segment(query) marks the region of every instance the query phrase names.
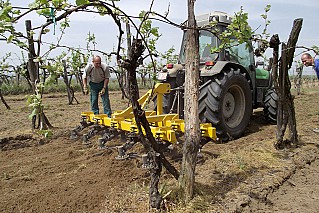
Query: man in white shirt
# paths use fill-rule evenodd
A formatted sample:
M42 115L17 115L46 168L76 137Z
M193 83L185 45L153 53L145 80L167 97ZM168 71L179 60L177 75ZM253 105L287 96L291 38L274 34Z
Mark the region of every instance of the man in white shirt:
M111 110L109 97L108 90L108 86L110 75L109 68L105 63L101 63L101 57L99 56L94 56L93 59L92 63L90 63L86 66L82 78L83 76L83 80L84 90L85 94L88 94L88 90L87 83L89 83L90 89L90 98L91 108L94 114L99 114L98 99L99 94L101 96L103 105L104 113L108 115L108 117L111 117Z

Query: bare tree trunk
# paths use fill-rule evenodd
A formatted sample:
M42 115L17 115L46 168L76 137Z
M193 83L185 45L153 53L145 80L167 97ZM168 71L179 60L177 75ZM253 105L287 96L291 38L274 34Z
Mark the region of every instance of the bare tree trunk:
M128 75L126 71L121 67L120 66L120 70L117 70L115 71L116 75L119 85L122 95L122 99L129 99L128 93L129 95L128 86Z
M285 98L285 91L286 93L284 86L285 84L284 71L287 64L285 58L286 60L284 49L286 47L283 43L282 46L282 51L280 64L279 68L278 85L278 112L279 118L277 121L277 140L275 144L275 146L277 149L282 147L284 135L286 130L287 122L288 124L287 116L287 112L285 109L285 102L284 104Z
M152 151L153 152L149 152L149 156L152 160L151 159L150 174L151 178L150 183L149 194L150 200L149 198L150 206L154 208L159 209L161 208L162 198L158 190L158 186L160 178L162 167L161 161L159 156L156 152Z
M72 103L72 97L71 95L69 83L67 73L66 61L64 59L63 61L63 66L64 70L63 74L64 84L65 82L68 98L68 104L71 105Z
M53 127L49 121L46 115L43 113L42 116L43 120L47 126L49 128L53 128Z
M133 40L131 48L129 52L128 59L121 65L128 70L128 78L132 107L141 142L147 152L152 153L159 153L159 158L161 162L168 171L177 179L178 179L179 174L175 168L168 162L164 155L160 145L154 138L144 112L138 102L139 94L136 76L137 61L143 53L145 48L141 40ZM150 189L150 203L152 208L159 208L161 197L158 191L157 186L158 183L157 178L159 178L160 172L154 170L152 174L159 177L152 177L151 181L152 189ZM141 125L143 126L148 142L147 142L143 133ZM155 168L162 168L158 164ZM154 160L155 164L158 161Z
M75 75L77 82L78 84L79 82L81 89L83 96L84 94L84 87L82 77L80 70L80 67L78 71L78 73L77 71Z
M29 75L31 83L33 93L36 94L36 83L39 79L38 78L37 71L37 67L34 61L35 57L36 57L34 45L33 35L31 31L32 27L31 26L31 20L26 20L25 22L28 39L28 48L29 50L28 55L28 59L27 68ZM32 118L32 129L39 128L41 129L47 125L41 125L42 119L42 112L37 115L34 115ZM36 127L37 116L38 118L38 124Z
M122 94L122 99L129 99L129 95L127 94L130 94L129 87L129 79L128 81L129 76L128 72L126 72L120 66L120 70L116 70L116 74L121 92ZM130 53L131 48L132 44L132 38L130 29L130 25L128 21L127 21L125 26L126 26L127 47L127 55L131 54Z
M185 142L183 146L183 158L182 163L181 174L179 180L179 185L181 189L184 193L184 199L186 203L193 198L194 190L196 161L199 148L200 140L200 132L198 112L199 83L199 33L196 29L196 22L194 12L194 6L195 0L188 0L188 28L187 33L186 56L186 63L185 86L185 106L184 110L185 120Z
M63 60L63 64L64 70L63 76L64 82L66 86L68 97L68 104L71 105L73 104L73 100L74 100L79 104L78 100L75 97L73 88L71 86L71 82L72 76L71 76L69 81L68 76L66 64L66 61Z
M282 43L282 54L280 64L279 76L278 87L279 85L278 94L279 98L278 105L277 133L277 140L274 145L277 149L282 148L286 145L297 144L298 140L297 130L296 125L296 121L294 105L294 98L291 94L290 89L291 89L291 85L288 74L288 71L291 67L295 50L295 46L297 42L302 25L302 19L296 19L291 33L287 45ZM288 124L289 130L288 139L284 142L284 136Z
M16 83L19 87L20 81L20 74L16 73Z
M286 82L285 86L286 92L286 104L288 115L289 136L288 140L293 144L297 144L298 140L297 128L294 104L294 98L291 94L291 83L289 79L288 70L291 68L293 60L295 49L298 39L302 26L303 19L295 19L294 22L292 31L289 37L289 39L287 45L287 61L288 63L285 76L286 76Z
M122 84L122 99L127 98L128 98L129 90L129 74L123 70L121 70ZM126 23L127 44L127 49L128 47L127 54L128 56L129 54L129 50L131 50L132 44L132 38L130 29L130 25L128 21Z
M43 83L45 83L48 75L50 74L48 73L47 72L45 68L41 70L43 71L42 75L43 79Z
M0 90L0 98L2 102L9 111L11 109L9 105L8 105L3 97L1 89Z
M295 82L297 90L297 95L300 95L301 93L302 77L303 66L298 66L296 69L297 74L295 80Z
M34 61L32 60L34 60L36 56L34 46L34 42L31 30L31 22L30 20L26 20L25 22L28 39L29 50L28 57L28 70L31 82L33 93L35 93L35 84L38 79L37 72L37 67Z
M28 55L28 65L27 65L30 78L33 92L35 94L37 94L36 87L36 82L39 81L39 68L37 64L35 64L34 60L36 56L32 31L31 22L30 20L26 20L25 22L28 39L29 50ZM32 124L32 129L38 128L41 130L46 129L52 127L52 126L45 115L42 109L38 114L32 117L32 121L31 126ZM38 125L36 128L36 123L38 117ZM42 95L42 91L40 91L41 93L41 97Z

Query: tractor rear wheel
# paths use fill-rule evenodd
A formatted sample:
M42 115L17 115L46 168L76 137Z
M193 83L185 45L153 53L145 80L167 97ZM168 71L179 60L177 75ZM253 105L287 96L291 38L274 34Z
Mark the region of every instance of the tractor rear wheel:
M278 100L278 96L276 92L273 88L269 89L268 89L264 97L264 114L266 121L272 124L276 124L277 122L277 116Z
M199 105L199 117L202 122L210 122L216 128L217 136L223 141L225 141L240 137L243 133L249 123L252 112L252 98L251 89L248 81L240 70L230 69L232 70L226 70L212 77L209 83L205 84L200 90Z

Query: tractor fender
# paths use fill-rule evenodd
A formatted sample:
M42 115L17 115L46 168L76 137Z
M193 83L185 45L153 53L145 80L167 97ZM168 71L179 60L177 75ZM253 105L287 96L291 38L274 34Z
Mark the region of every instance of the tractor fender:
M182 69L184 69L182 64L174 64L173 68L168 69L168 67L167 69L165 66L164 70L165 72L165 67L166 69L170 77L176 77L178 71Z
M236 69L240 69L241 73L245 73L245 76L248 81L249 83L250 81L250 86L252 89L252 84L251 77L249 73L246 68L239 64L228 61L217 61L215 65L210 68L205 67L201 68L200 72L200 76L203 77L207 77L215 75L222 72L226 69L232 69L230 68Z

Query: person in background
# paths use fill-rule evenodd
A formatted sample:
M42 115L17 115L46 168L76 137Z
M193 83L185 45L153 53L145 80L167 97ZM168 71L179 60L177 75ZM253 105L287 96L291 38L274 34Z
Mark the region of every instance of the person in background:
M99 114L98 97L100 95L102 99L104 114L107 114L109 118L110 116L111 118L111 110L109 97L108 90L108 85L110 77L110 73L109 68L105 63L101 63L101 57L99 56L94 56L93 59L92 63L90 63L86 66L82 78L83 76L84 93L88 95L88 89L87 84L89 84L90 92L90 98L91 110L92 110L94 114Z
M316 59L312 57L309 53L303 53L301 57L301 60L304 66L305 65L306 67L311 66L313 66L314 71L315 70L318 80L319 80L319 59ZM315 131L313 132L319 133L319 128L316 128L312 130Z
M313 66L314 71L315 70L318 80L319 78L319 59L316 59L312 57L309 53L303 53L301 57L301 60L304 66L305 65L306 67L311 66Z

